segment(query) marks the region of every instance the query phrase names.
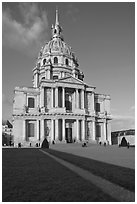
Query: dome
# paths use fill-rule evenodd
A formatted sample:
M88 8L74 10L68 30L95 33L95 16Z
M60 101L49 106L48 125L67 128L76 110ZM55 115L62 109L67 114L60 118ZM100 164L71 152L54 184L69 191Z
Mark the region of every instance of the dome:
M43 57L50 54L61 55L66 55L67 57L74 58L75 60L75 56L73 52L72 51L71 47L66 44L61 38L53 38L51 41L47 42L43 48L42 47L41 53L41 57Z
M80 72L79 67L78 61L75 55L72 51L72 48L66 43L65 42L62 35L62 28L59 24L58 17L58 12L56 9L56 19L54 27L52 24L52 36L50 41L44 44L39 53L36 63L36 69L34 69L34 76L36 71L37 70L39 74L39 78L38 80L40 81L44 79L49 79L51 80L63 78L71 75L72 76L77 78L81 80L83 80L84 76L82 72Z

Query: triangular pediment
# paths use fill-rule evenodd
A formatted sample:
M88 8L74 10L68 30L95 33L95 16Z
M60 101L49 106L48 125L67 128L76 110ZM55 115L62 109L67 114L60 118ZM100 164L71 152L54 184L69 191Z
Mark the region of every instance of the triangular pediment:
M58 82L69 83L83 85L84 85L86 84L82 81L78 79L71 76L67 76L69 77L62 78L58 80Z

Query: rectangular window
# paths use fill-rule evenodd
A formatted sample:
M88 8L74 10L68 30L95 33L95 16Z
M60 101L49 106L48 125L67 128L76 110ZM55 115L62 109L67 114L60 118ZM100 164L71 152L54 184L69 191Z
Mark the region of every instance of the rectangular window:
M28 137L34 137L35 136L34 132L35 124L33 123L28 123Z
M96 112L100 112L100 103L96 103Z
M96 124L96 137L101 137L101 126L98 124Z
M35 106L35 102L34 98L28 98L28 107L30 108L34 108Z

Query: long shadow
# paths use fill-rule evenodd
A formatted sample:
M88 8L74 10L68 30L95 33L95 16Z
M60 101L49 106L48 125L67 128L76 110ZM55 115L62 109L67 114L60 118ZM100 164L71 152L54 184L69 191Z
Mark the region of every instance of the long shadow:
M47 152L64 160L69 162L86 170L87 170L93 174L101 177L109 181L125 188L129 190L134 192L135 190L135 170L133 169L123 167L99 161L96 160L83 157L74 155L69 153L57 151L57 150L50 149L46 149Z

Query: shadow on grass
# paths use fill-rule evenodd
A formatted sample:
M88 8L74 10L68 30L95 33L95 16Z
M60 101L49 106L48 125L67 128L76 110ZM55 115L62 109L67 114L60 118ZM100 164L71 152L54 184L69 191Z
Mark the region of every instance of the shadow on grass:
M61 152L56 150L48 149L47 152L62 159L71 163L84 169L89 171L95 175L99 176L109 181L125 188L129 190L134 192L135 190L135 170L133 169L123 167L99 161L92 159L87 158L78 156L64 152Z
M27 148L28 149L22 148L17 149L4 149L2 153L2 201L5 202L88 202L113 202L117 200L104 193L97 187L79 176L75 173L71 171L57 162L53 159L39 151L39 149Z

